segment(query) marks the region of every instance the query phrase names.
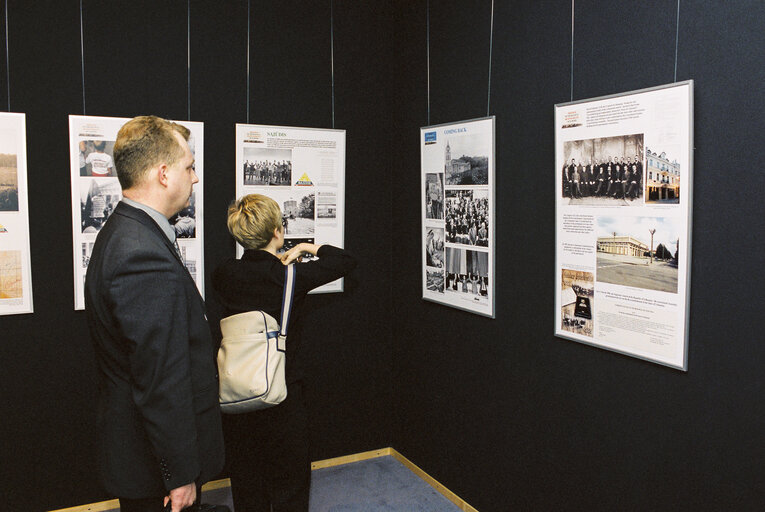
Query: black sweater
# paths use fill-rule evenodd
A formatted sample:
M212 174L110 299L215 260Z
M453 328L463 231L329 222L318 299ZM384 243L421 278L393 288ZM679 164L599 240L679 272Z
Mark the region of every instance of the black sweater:
M282 297L285 274L285 267L277 257L263 250L245 250L241 259L230 258L215 269L212 279L213 286L224 308L224 317L253 310L263 310L280 322ZM302 311L306 296L309 291L346 275L357 265L355 258L342 249L326 244L321 246L317 254L318 260L295 264L295 290L290 323L287 327L286 378L288 384L303 379L303 365L300 355L300 348L303 338Z

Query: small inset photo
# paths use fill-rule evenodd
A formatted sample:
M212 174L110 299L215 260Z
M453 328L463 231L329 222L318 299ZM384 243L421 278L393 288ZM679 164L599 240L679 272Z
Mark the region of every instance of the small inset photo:
M426 227L425 243L426 257L426 266L431 267L440 268L444 268L444 231L442 228Z
M121 199L121 187L116 179L102 180L98 180L91 178L80 178L86 181L80 186L81 198L81 227L82 233L95 233L99 232L103 225L114 210Z
M107 177L115 177L117 176L113 158L113 148L116 141L96 140L81 140L79 143L79 158L80 176Z
M292 186L292 151L287 149L255 148L245 147L243 151L243 186Z
M440 293L444 293L444 274L443 270L433 269L426 269L426 286L427 290L436 292Z
M589 337L593 337L593 323L594 317L593 313L594 301L594 276L591 272L587 272L567 269L562 269L561 282L561 330L571 332Z

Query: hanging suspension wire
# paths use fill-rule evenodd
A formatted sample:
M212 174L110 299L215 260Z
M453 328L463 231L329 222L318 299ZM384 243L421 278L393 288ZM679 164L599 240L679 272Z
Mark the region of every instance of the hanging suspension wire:
M82 85L82 95L83 115L86 115L85 88L85 71L84 48L84 38L83 15L83 0L80 0L80 27L81 49L81 63Z
M247 48L246 55L247 59L246 68L246 121L248 125L250 122L250 24L251 26L250 18L251 0L248 0L247 7Z
M571 45L570 68L570 101L573 101L574 77L574 0L572 0L571 5Z
M680 0L677 0L677 7L676 30L676 42L675 51L674 74L674 82L677 82L677 67L678 57L679 35L679 31L680 9Z
M487 98L487 118L490 114L490 102L491 80L492 57L493 41L493 34L494 12L494 0L492 0L491 7L491 13L490 36L489 61L488 85Z
M187 120L190 121L191 119L191 76L190 72L191 68L191 57L190 34L190 0L187 0Z
M6 70L7 96L8 112L12 111L11 110L10 103L10 77L9 68L10 70L9 61L9 42L8 5L8 0L6 0L5 5L5 33L6 55Z
M429 0L428 0L426 7L426 29L427 51L427 125L430 125L430 17Z
M335 127L335 90L334 67L334 33L333 2L334 1L330 0L330 25L331 47L331 107L332 125L332 129L336 128Z

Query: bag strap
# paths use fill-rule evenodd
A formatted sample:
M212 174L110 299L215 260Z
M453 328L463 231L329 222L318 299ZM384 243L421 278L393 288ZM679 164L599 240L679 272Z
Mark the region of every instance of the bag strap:
M294 295L295 281L295 264L290 264L285 267L285 277L282 302L280 325L280 336L287 336L287 328L290 317Z

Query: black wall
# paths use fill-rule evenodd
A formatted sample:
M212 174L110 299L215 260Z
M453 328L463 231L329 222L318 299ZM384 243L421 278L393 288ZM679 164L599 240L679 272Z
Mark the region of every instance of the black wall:
M0 510L46 510L110 499L98 486L93 444L96 373L84 312L73 310L68 114L83 115L79 2L8 0L11 111L26 112L34 314L0 317L0 418ZM346 280L346 293L309 297L314 334L309 349L311 376L309 394L314 460L390 446L392 432L390 386L391 373L390 210L392 185L386 160L391 143L391 92L382 86L392 74L393 52L387 35L391 6L363 7L354 2L334 1L335 128L347 130L346 246L362 260L358 273ZM128 117L150 113L173 119L187 119L187 1L84 1L85 114ZM212 314L219 310L209 278L214 266L233 254L234 246L225 228L225 210L235 194L235 123L247 123L247 1L191 1L191 120L205 122L204 205L206 299ZM330 2L251 2L250 123L332 128ZM4 57L0 74L0 108L6 109L7 89Z
M693 247L688 373L554 337L554 145L553 104L571 101L571 0L495 2L490 114L496 115L496 320L491 320L423 301L415 284L420 279L419 254L419 176L412 165L394 184L394 222L400 243L395 254L394 380L397 384L394 447L481 511L538 510L760 510L765 500L765 410L762 366L765 361L761 315L763 304L763 255L765 174L754 163L765 145L762 126L765 43L765 3L683 0L680 5L677 81L695 79L695 145ZM573 100L667 84L674 80L677 1L625 2L575 1ZM486 116L490 2L430 1L430 123L435 124ZM415 90L397 116L405 161L419 160L418 127L427 124L426 6L425 1L403 7L409 18L420 20L408 28L406 54Z
M677 1L615 2L575 1L573 92L571 78L571 4L570 0L495 2L491 89L488 96L491 1L251 1L250 123L331 127L330 5L334 14L335 127L347 130L346 244L363 262L342 293L311 298L316 335L312 346L311 413L315 460L391 445L479 510L758 510L764 501L765 411L761 371L765 358L761 323L765 176L757 164L763 146L765 5L758 1L684 0L680 5L677 80L695 79L695 180L689 371L682 372L554 337L554 151L553 104L664 84L674 80ZM44 510L107 499L96 483L93 438L94 363L83 312L73 312L70 198L67 115L83 113L80 59L79 2L8 0L11 111L26 112L35 314L0 317L0 472L1 510ZM420 300L419 126L483 117L497 115L496 320L491 320ZM84 0L86 114L125 117L148 113L179 119L187 118L186 1L96 1ZM217 310L208 275L234 248L225 230L225 208L234 195L234 122L246 122L247 1L191 2L191 119L205 122L205 267L208 308ZM0 107L6 104L5 61L0 58ZM427 59L427 21L430 25L430 77Z

